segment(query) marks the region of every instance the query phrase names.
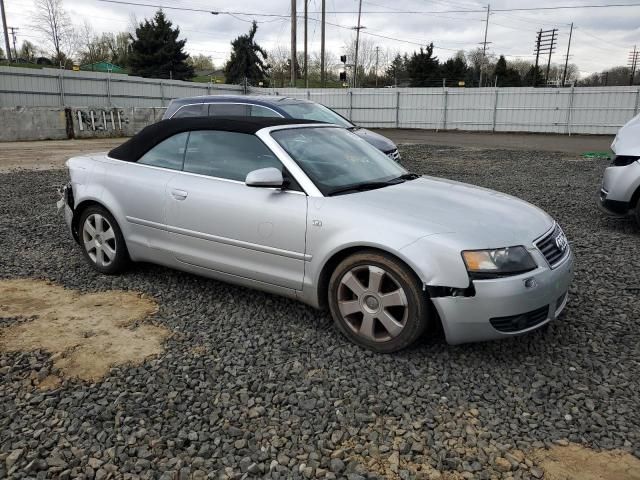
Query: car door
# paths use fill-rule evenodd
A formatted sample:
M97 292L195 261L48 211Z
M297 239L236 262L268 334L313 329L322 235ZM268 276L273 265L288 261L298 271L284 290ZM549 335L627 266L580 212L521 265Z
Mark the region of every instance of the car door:
M136 162L113 160L110 165L105 165L104 188L113 197L112 202L120 206L122 214L126 219L127 242L133 248L159 248L166 249L168 237L164 229L165 206L167 202L166 187L169 181L182 167L188 133L179 133L166 139L148 151Z
M233 132L211 131L193 131L189 136L183 170L168 183L167 228L173 241L175 256L178 261L273 285L297 290L301 290L304 273L307 196L297 185L291 189L259 188L246 186L244 181L248 172L261 168L272 167L285 169L277 158L255 135Z

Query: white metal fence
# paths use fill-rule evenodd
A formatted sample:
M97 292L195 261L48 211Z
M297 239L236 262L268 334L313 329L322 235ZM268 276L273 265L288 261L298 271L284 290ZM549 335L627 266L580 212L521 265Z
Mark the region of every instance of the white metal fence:
M542 132L566 134L613 134L639 111L640 87L625 87L532 88L528 87L498 88L426 88L336 89L250 88L251 93L288 96L309 99L323 104L337 111L357 124L367 127L394 128L411 128L511 132Z
M125 75L94 72L60 70L47 68L41 69L6 67L0 67L0 106L10 107L19 106L59 106L82 107L165 107L171 99L189 96L213 94L243 94L243 87L234 85L225 85L169 80L151 79Z
M566 134L578 133L591 134L612 134L639 111L640 87L519 88L421 88L337 89L249 88L251 94L282 95L313 100L334 109L357 124L368 127L490 131L503 132L542 132ZM171 99L188 96L212 94L244 94L242 86L140 78L124 75L90 72L75 72L53 69L37 69L0 67L0 106L8 107L25 106L116 107L164 107Z

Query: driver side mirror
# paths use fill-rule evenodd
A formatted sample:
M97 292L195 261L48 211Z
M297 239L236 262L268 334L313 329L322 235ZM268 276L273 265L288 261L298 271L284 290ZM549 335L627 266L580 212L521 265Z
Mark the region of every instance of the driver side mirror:
M251 187L274 188L282 188L284 183L282 172L276 168L272 167L254 170L248 173L245 180L245 184Z

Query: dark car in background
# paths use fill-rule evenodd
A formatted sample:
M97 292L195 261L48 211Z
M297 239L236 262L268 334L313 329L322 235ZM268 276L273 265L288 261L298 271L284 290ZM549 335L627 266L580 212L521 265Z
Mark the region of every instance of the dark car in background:
M236 116L259 117L275 117L312 120L339 125L349 130L383 152L395 161L401 161L397 146L388 138L364 128L359 127L336 112L321 104L307 100L278 96L210 95L176 99L171 102L162 119L203 116Z

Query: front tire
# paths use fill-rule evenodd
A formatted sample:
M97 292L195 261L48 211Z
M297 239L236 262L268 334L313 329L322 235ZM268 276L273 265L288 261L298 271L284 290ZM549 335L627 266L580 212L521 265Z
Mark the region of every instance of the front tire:
M98 205L91 205L82 212L79 224L79 238L84 257L90 265L98 271L105 274L115 274L123 271L129 263L129 258L125 242L121 231L114 217L104 208Z
M419 281L407 266L390 256L376 251L364 251L345 258L335 269L329 281L328 302L333 319L342 333L355 343L380 353L391 353L405 348L413 343L423 334L430 322L430 318L425 294L419 287Z

